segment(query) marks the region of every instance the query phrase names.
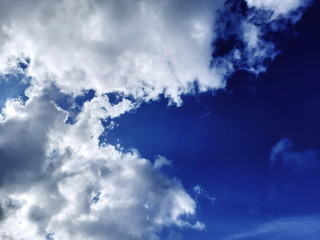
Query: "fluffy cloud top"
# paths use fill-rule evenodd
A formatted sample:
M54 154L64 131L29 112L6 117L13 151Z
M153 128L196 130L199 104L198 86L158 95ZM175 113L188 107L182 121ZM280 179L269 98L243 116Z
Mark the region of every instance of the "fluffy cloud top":
M298 0L288 1L246 1L251 10L238 19L234 18L236 12L224 12L222 18L236 25L239 37L245 46L241 49L235 49L229 59L219 59L219 64L210 56L216 47L211 44L222 31L215 32L216 10L222 8L223 0L181 1L116 1L112 0L106 1L32 1L28 2L14 1L3 1L0 33L1 37L0 51L2 72L14 65L13 59L29 59L28 74L34 78L39 88L50 78L64 93L79 95L83 89L93 89L100 93L119 91L129 95L147 100L157 98L159 94L163 93L176 103L180 103L180 94L189 92L193 82L197 79L201 91L223 87L225 76L245 63L253 72L261 72L264 68L264 60L275 57L275 49L272 42L264 40L264 24L271 24L279 18L290 19L295 15L290 12L306 5L306 3ZM274 13L274 17L264 18L259 23L255 21L260 15L260 10ZM229 0L224 8L228 10L228 5L238 5ZM223 27L230 34L231 29ZM212 60L214 64L210 67Z
M311 0L246 0L249 6L251 7L255 7L260 9L267 10L272 12L274 17L277 17L282 14L286 15L295 10L301 7L304 7L310 4Z
M225 69L217 69L209 68L211 57L211 42L214 37L213 25L214 21L214 12L220 5L221 0L207 1L147 1L143 0L135 1L82 1L31 1L32 4L19 1L4 2L6 13L2 20L1 34L3 38L1 58L6 59L12 56L28 56L31 60L28 73L39 80L51 76L56 85L67 93L79 94L84 89L93 89L100 93L119 91L132 95L136 98L156 99L160 93L164 93L175 101L179 102L179 95L189 91L190 83L198 79L203 88L216 88L222 85L221 79Z

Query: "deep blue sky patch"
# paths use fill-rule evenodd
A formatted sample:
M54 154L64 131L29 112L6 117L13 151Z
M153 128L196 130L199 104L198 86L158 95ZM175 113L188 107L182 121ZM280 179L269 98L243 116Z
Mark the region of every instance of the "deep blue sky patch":
M4 107L5 101L9 98L15 98L19 97L23 100L26 100L25 91L29 85L28 79L26 78L24 74L13 74L15 75L10 75L0 76L0 108Z

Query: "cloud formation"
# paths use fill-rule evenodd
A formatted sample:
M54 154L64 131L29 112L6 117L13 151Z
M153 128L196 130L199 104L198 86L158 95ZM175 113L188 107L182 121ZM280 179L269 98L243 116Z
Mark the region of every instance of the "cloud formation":
M236 69L246 69L255 73L265 71L265 60L273 58L276 53L273 43L264 39L264 26L272 27L280 14L270 7L266 10L275 14L259 23L254 20L258 10L270 6L242 2L248 10L245 14L233 11L232 1L213 0L189 1L128 1L124 0L92 1L48 1L8 1L0 0L0 76L9 80L18 76L28 84L23 98L7 98L2 110L0 124L0 238L13 240L30 239L100 240L105 239L158 239L162 228L173 226L203 229L205 225L198 221L192 221L187 217L195 214L196 204L179 181L164 174L160 169L170 161L160 156L154 164L140 156L137 150L128 151L98 140L105 130L102 120L111 120L139 106L142 101L157 100L162 93L177 105L181 103L181 94L192 92L196 80L200 91L213 90L224 87L226 78ZM75 115L63 107L64 95L73 103L90 89L95 90L92 98L86 100ZM217 54L219 40L228 41L234 34L243 45L238 48L234 46L224 54ZM227 12L234 17L230 18L232 29L225 29L228 24L216 16ZM290 13L299 6L281 12L281 18L291 19ZM111 101L109 93L116 92L121 96L116 103ZM195 188L196 194L203 194L202 188ZM71 124L67 120L70 115L73 119ZM224 9L217 13L216 9Z
M266 71L268 63L274 59L279 54L280 50L277 46L277 40L273 36L289 29L300 19L305 10L311 3L311 1L303 1L295 0L291 1L263 0L253 1L249 0L245 1L238 1L228 0L218 16L216 24L217 37L214 42L216 46L213 52L213 64L217 67L228 64L230 68L229 74L236 70L243 70L248 71L254 74L258 74Z
M307 6L311 3L311 0L288 0L284 1L274 0L246 0L249 7L253 7L264 10L269 11L271 11L272 15L272 18L276 18L280 15L287 15L300 8L303 8Z
M44 239L45 235L50 233L56 239L158 239L157 235L163 227L174 225L199 229L203 228L203 224L199 222L190 223L180 217L195 214L195 202L185 191L179 181L169 178L148 160L141 158L137 152L125 152L109 144L99 145L98 138L103 129L100 119L108 117L107 111L99 108L101 99L96 98L89 102L85 103L83 111L79 114L77 123L73 125L63 124L68 114L47 99L51 96L44 95L24 103L17 100L8 100L3 112L3 118L1 122L1 180L2 186L0 192L1 200L0 207L1 211L0 230L0 238L17 239Z
M6 13L2 20L2 58L6 59L12 56L27 56L32 59L27 72L39 81L44 81L50 75L55 84L65 92L71 94L80 94L82 89L93 89L100 93L118 91L132 95L136 98L155 99L163 92L174 101L179 102L179 94L190 91L190 84L198 78L203 89L222 87L221 77L226 70L209 68L211 57L211 42L214 37L213 27L215 11L223 2L219 0L209 1L149 1L141 0L133 2L129 1L82 1L32 1L32 4L20 1L4 2Z
M226 76L236 69L244 68L255 73L265 71L265 60L273 59L277 53L273 42L265 39L266 33L276 31L294 16L296 22L307 5L305 1L282 1L286 4L275 1L227 1L223 7L223 0L179 1L152 1L140 0L135 2L110 0L105 2L101 1L37 1L23 2L14 0L1 2L3 11L1 19L1 41L0 45L1 67L2 72L16 67L16 59L29 59L27 72L40 89L49 79L65 93L79 95L83 89L94 89L99 94L117 91L145 100L157 99L159 94L163 93L176 103L181 103L180 95L191 90L193 82L197 80L202 91L224 87ZM215 39L229 41L236 36L239 43L223 58L212 59L211 53L217 50L217 46L211 44ZM224 9L219 14L215 11L219 9Z

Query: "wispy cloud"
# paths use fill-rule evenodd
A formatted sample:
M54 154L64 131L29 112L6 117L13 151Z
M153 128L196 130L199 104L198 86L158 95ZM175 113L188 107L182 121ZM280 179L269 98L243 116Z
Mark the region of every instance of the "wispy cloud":
M200 185L197 185L193 187L193 190L196 196L196 198L202 197L208 200L212 203L214 203L216 199L215 197L210 196L206 190Z
M267 64L271 61L281 52L277 47L277 40L270 38L270 35L286 30L296 23L300 19L306 8L310 5L311 1L305 1L293 0L287 1L261 0L234 1L230 0L225 2L225 6L217 17L216 30L218 34L215 40L216 49L214 49L214 55L213 64L216 66L230 65L230 73L236 70L245 70L254 74L258 74L267 70Z
M295 239L316 240L319 238L320 230L320 216L299 216L297 217L283 218L269 221L259 224L255 228L243 233L232 235L226 238L226 240L239 240L254 239L267 240L272 239L276 240L291 239Z
M270 11L272 15L271 18L272 19L276 18L280 16L293 17L295 16L295 14L291 14L298 9L300 9L309 6L312 2L312 0L288 0L284 1L272 0L246 0L249 6L268 11ZM292 15L290 16L287 15Z
M294 151L294 144L288 138L283 138L277 143L273 147L271 151L270 158L271 164L274 165L279 164L285 167L287 167L296 172L300 172L320 167L320 151L317 149L308 149L301 151Z

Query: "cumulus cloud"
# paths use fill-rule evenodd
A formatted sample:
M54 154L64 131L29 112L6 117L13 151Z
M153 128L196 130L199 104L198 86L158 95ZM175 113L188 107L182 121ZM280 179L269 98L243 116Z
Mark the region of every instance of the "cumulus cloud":
M226 75L237 69L244 68L256 73L265 71L265 60L274 58L277 52L272 41L265 40L265 33L279 30L280 22L274 24L279 18L284 22L293 17L296 9L300 14L307 5L304 1L228 1L222 8L223 0L180 1L116 1L112 0L106 1L35 1L15 1L2 1L1 34L0 52L2 72L14 68L15 62L8 59L28 59L28 73L36 82L39 89L49 77L64 93L79 95L83 89L94 89L98 94L118 91L144 100L157 99L159 94L163 93L176 103L181 103L180 95L189 92L193 82L197 80L201 91L223 87ZM223 38L228 41L234 34L238 35L240 47L235 46L226 58L212 59L212 51L216 50L216 46L211 44L215 39ZM245 7L238 13L234 5L240 5ZM223 9L217 21L216 9ZM234 25L233 29L226 27L227 24Z
M98 137L104 129L100 120L109 116L116 116L115 108L119 107L116 114L121 114L122 108L116 105L103 109L100 102L107 99L97 98L85 103L76 123L72 125L64 123L68 114L50 100L50 90L41 96L24 102L16 100L9 100L3 110L1 125L1 153L2 187L0 191L1 203L0 237L16 239L44 239L45 234L56 239L158 239L157 235L163 227L174 225L199 229L203 228L203 224L199 222L191 223L185 220L185 216L194 215L196 206L194 200L188 195L179 181L171 179L159 171L158 167L142 157L135 151L125 153L110 144L99 145Z
M283 138L277 143L272 148L270 156L270 160L272 165L280 164L289 168L296 172L299 172L316 168L320 166L320 151L316 149L308 149L301 151L294 151L294 145L292 141L286 138Z
M93 89L100 93L118 91L132 95L136 98L155 99L163 92L174 101L179 103L179 94L189 92L192 81L199 80L203 89L222 87L221 79L225 69L208 68L211 58L211 42L214 37L213 27L215 11L221 4L221 0L205 1L147 1L143 0L135 1L82 1L34 1L28 2L14 1L5 4L6 13L1 22L3 39L1 58L6 59L12 56L28 56L31 60L28 73L39 81L51 76L56 85L67 93L78 94L84 89Z

